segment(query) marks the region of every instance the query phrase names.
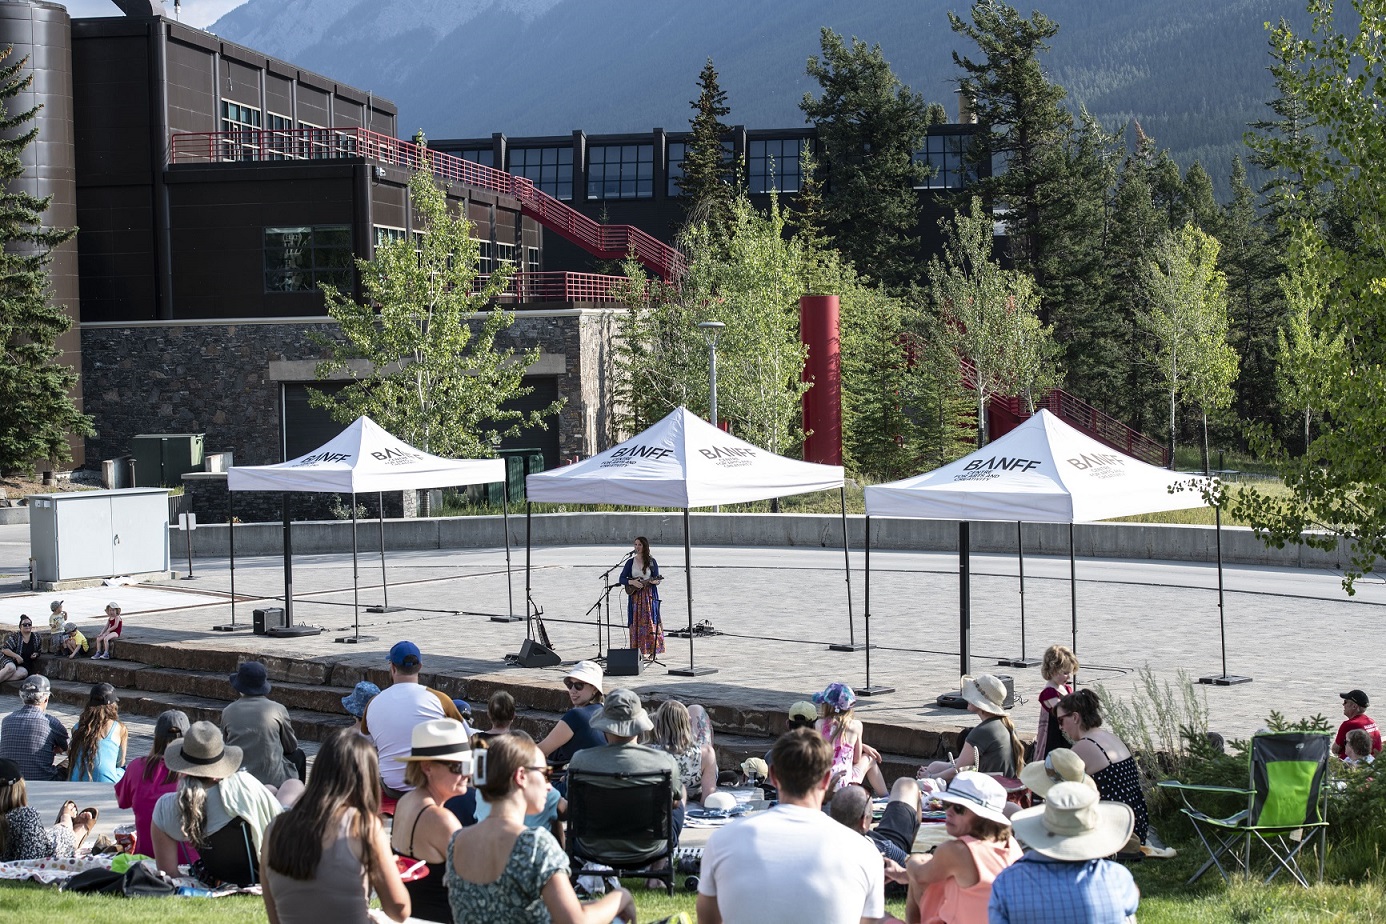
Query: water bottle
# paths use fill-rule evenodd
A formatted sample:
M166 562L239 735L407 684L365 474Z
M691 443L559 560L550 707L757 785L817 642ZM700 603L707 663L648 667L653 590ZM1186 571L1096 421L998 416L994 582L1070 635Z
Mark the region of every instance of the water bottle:
M214 896L215 893L211 890L203 888L187 886L182 886L177 889L177 895L184 897L207 898Z

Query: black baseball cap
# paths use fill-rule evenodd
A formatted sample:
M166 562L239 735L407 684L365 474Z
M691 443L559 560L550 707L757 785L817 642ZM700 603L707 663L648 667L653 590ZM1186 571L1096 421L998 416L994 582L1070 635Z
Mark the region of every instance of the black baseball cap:
M1363 691L1359 689L1355 689L1348 692L1339 694L1343 700L1349 700L1353 702L1363 709L1368 708L1369 704L1369 699L1367 694Z

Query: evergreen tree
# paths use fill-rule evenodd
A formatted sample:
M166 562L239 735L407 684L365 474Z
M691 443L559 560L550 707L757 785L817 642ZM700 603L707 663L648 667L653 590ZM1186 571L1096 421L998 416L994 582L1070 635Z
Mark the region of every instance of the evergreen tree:
M1178 211L1174 217L1173 228L1190 222L1201 230L1216 237L1220 235L1223 215L1214 195L1212 179L1201 164L1195 161L1185 173L1178 199Z
M953 31L974 41L982 54L978 60L953 52L953 60L964 72L959 89L969 98L980 123L991 130L979 133L972 156L982 177L973 190L994 206L1004 204L1011 259L1016 269L1031 274L1042 297L1041 320L1048 323L1057 304L1048 274L1053 264L1047 253L1057 191L1067 180L1064 171L1064 145L1072 126L1072 117L1062 105L1066 90L1047 79L1038 59L1059 27L1038 11L1026 19L1011 7L993 0L976 0L970 10L972 23L951 12L948 17Z
M68 437L93 435L90 418L79 411L71 397L79 373L64 362L56 340L71 328L71 318L50 300L48 269L51 251L73 237L77 229L46 227L42 221L52 197L39 198L13 187L24 172L23 153L38 136L38 128L32 125L39 106L10 115L9 104L31 87L33 75L27 71L28 58L4 65L14 48L0 50L0 244L0 345L4 355L0 365L0 473L32 473L39 460L56 465L71 459Z
M330 357L318 366L319 379L346 371L353 381L337 394L313 393L311 403L329 410L333 418L346 423L365 413L398 438L433 454L451 458L490 457L493 439L518 433L520 426L545 426L543 418L559 412L561 400L540 411L525 413L503 407L507 401L527 395L532 389L522 384L525 369L538 360L538 347L519 353L496 343L514 322L514 314L494 307L497 296L508 288L514 267L502 264L476 292L479 247L466 216L451 215L446 198L429 172L418 171L409 179L409 199L420 220L421 235L382 243L372 260L356 260L366 298L358 303L329 285L322 286L329 315L341 326L342 339L324 341ZM360 372L363 359L369 371Z
M730 128L721 120L730 113L726 92L721 89L712 58L708 58L698 78L699 97L690 103L696 113L690 121L692 136L687 145L683 162L683 176L675 180L685 200L689 223L707 222L715 231L724 227L729 215L732 198L727 151L723 145Z
M824 196L829 231L841 252L858 271L897 289L910 285L918 275L918 237L916 233L920 209L915 187L925 180L925 169L914 159L927 134L927 108L922 98L896 78L878 45L870 46L854 37L849 47L838 34L825 27L821 33L821 55L808 58L807 73L818 82L821 92L818 98L806 93L800 105L808 120L815 124L827 163L828 183Z

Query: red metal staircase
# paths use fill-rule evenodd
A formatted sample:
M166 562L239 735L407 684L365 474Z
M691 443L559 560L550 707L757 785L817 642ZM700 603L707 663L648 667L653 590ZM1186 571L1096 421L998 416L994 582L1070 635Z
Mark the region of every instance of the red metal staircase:
M522 211L545 227L602 260L621 260L632 252L644 267L668 282L676 278L687 268L681 252L634 226L601 224L537 188L531 180L362 128L271 129L173 134L171 138L172 163L284 161L358 157L411 170L427 169L441 179L510 196L521 202Z

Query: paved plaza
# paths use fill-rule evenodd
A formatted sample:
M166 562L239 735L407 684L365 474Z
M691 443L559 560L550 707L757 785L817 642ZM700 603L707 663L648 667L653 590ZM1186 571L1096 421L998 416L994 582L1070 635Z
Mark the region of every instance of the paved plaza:
M163 583L163 594L106 587L65 593L68 611L82 626L96 626L104 602L127 593L140 604L126 609L127 638L381 665L392 642L410 637L425 651L426 669L453 674L560 678L560 672L508 667L502 657L520 648L525 623L495 623L489 616L525 610L524 549L514 549L509 594L503 549L389 553L389 603L405 609L378 615L365 610L383 600L379 557L360 557L360 633L378 638L352 646L333 641L354 634L351 555L304 555L294 558L295 620L325 628L321 636L287 640L210 631L231 617L229 568L226 560L194 560L195 580ZM694 639L693 663L718 672L693 678L671 676L658 666L624 682L643 691L661 691L691 702L722 702L780 709L835 680L865 686L866 653L829 651L828 643L865 640L863 559L861 551L851 552L852 621L850 634L842 551L814 548L693 547L694 622L707 621L722 634ZM1386 587L1373 577L1359 583L1356 597L1345 596L1337 573L1229 565L1226 574L1227 672L1254 678L1236 687L1201 687L1215 731L1242 736L1263 725L1272 709L1292 718L1322 713L1336 724L1343 690L1359 686L1386 704L1386 686L1376 653L1385 639ZM1140 667L1148 665L1161 680L1221 673L1215 568L1207 565L1081 558L1078 563L1078 646L1082 679L1129 697ZM968 715L934 706L936 695L957 687L959 663L957 558L949 553L872 552L870 680L896 692L862 701L858 713L867 721L941 727L972 724ZM533 553L532 593L557 651L567 662L597 655L599 627L589 608L603 596L603 573L623 557L624 546L538 547ZM1020 595L1014 556L972 555L972 670L1011 673L1024 700L1013 713L1022 733L1035 728L1039 670L995 668L996 659L1020 655ZM1048 644L1070 640L1068 559L1026 556L1026 654L1036 658ZM27 527L0 527L0 622L19 606L43 623L51 595L24 596L22 576L27 570ZM236 562L237 621L249 622L253 607L274 604L283 591L282 559L262 556ZM682 548L653 549L667 577L661 589L666 630L687 626L686 587ZM610 596L613 643L622 648L625 598L618 587ZM664 662L671 668L690 662L689 640L670 638Z

